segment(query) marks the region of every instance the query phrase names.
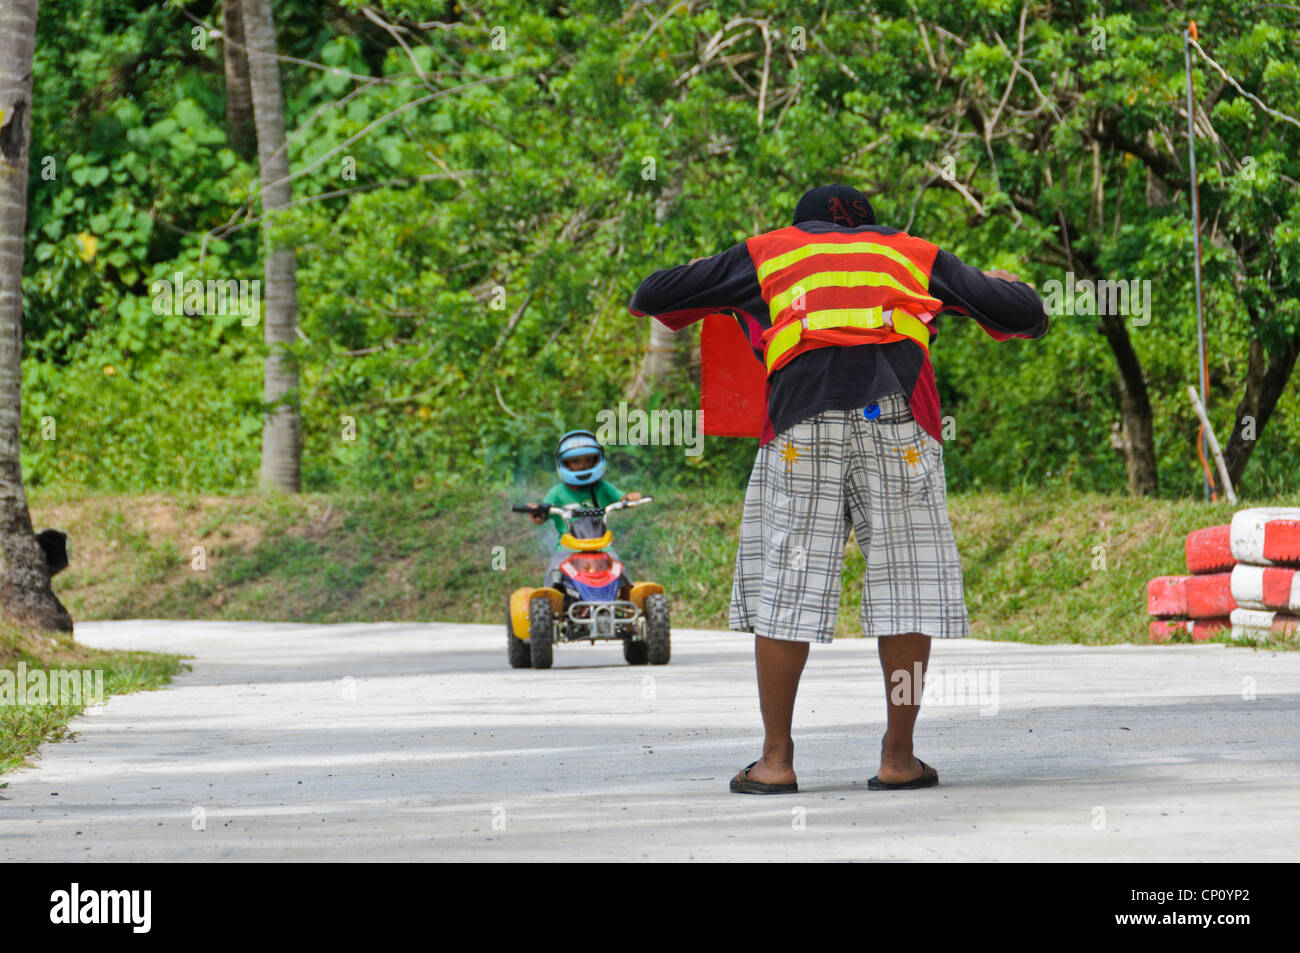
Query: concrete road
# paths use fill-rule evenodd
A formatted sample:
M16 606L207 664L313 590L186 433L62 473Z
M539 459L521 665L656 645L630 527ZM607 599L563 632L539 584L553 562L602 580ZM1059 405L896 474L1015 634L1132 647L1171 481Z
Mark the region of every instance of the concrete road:
M35 768L10 773L0 795L0 862L27 861L974 860L1294 861L1300 858L1300 655L1215 646L1034 646L971 640L934 643L928 701L919 722L917 754L940 770L940 786L913 792L867 792L883 727L883 688L873 641L851 640L813 647L795 715L799 794L761 797L729 794L727 778L758 756L760 737L750 637L679 629L668 667L628 667L617 645L560 645L552 671L510 670L500 627L441 624L307 625L150 621L82 624L77 637L94 646L162 650L193 655L193 671L163 690L118 697L74 722L75 740L45 746Z

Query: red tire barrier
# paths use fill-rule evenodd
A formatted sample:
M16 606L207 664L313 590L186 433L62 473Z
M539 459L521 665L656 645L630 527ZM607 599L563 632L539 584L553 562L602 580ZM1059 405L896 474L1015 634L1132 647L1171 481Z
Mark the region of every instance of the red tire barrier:
M1228 616L1237 606L1231 591L1231 573L1226 572L1189 577L1185 587L1187 606L1187 615L1194 619L1205 619Z
M1191 574L1209 573L1229 571L1237 561L1232 554L1231 543L1231 527L1229 523L1193 531L1188 534L1185 541L1185 552L1187 568Z
M1231 525L1231 548L1233 556L1240 562L1258 565L1274 565L1283 564L1300 566L1300 508L1255 508L1240 511L1234 515Z
M1205 641L1217 634L1232 629L1228 616L1210 619L1164 620L1152 620L1149 625L1150 640L1156 642L1166 642L1178 635L1189 634L1193 641Z
M1207 619L1227 616L1237 606L1231 591L1231 573L1216 573L1196 576L1173 576L1157 577L1148 583L1148 610L1150 615L1158 617L1190 617L1194 619Z
M1300 570L1284 567L1268 567L1239 564L1231 572L1231 587L1233 596L1239 607L1249 609L1300 613Z
M1148 607L1149 615L1157 617L1168 617L1185 616L1187 607L1185 588L1189 576L1162 576L1151 579L1148 584Z

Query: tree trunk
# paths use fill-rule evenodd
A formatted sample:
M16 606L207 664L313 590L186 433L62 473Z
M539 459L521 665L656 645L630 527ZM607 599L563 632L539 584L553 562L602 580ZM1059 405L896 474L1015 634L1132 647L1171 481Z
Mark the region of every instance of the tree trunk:
M1154 444L1154 429L1149 395L1141 362L1132 345L1124 316L1101 315L1096 330L1105 337L1114 357L1119 376L1121 425L1118 430L1112 430L1110 445L1123 455L1130 495L1155 495L1158 490L1158 472ZM1060 225L1065 256L1071 271L1076 270L1076 262L1084 277L1094 280L1102 272L1094 258L1078 249L1082 236L1059 212L1054 216L1039 210L1036 200L1017 195L1014 200L1019 211L1035 216L1044 226ZM980 192L971 191L980 202L986 201ZM1160 180L1148 178L1149 185Z
M653 391L667 389L673 374L687 358L686 349L691 339L689 334L673 331L659 321L651 318L649 340L636 378L628 393L633 400L640 400ZM655 220L657 224L662 224L683 189L680 184L669 184L661 193L655 207Z
M1133 348L1122 316L1102 315L1099 329L1106 338L1114 355L1119 372L1122 425L1125 440L1119 446L1124 455L1130 493L1134 495L1154 495L1158 489L1158 473L1155 456L1151 408L1141 364Z
M255 144L252 98L248 62L245 52L246 44L240 0L222 0L222 26L224 50L225 110L229 140L233 149L246 158L251 157Z
M1236 410L1234 427L1224 451L1225 464L1234 488L1241 493L1241 478L1260 437L1290 379L1300 353L1300 347L1294 339L1269 356L1266 365L1264 349L1258 339L1252 339L1245 390Z
M52 591L46 558L34 538L23 483L20 457L21 437L21 380L22 286L32 91L32 68L39 0L3 0L0 4L0 610L6 618L27 628L72 632L73 620Z
M650 334L639 375L630 396L639 400L654 390L663 388L673 372L681 364L682 354L680 340L686 337L673 331L659 321L651 319Z
M281 209L290 202L289 168L285 139L284 109L270 0L242 0L242 8L260 165L265 265L265 339L269 348L264 374L264 400L268 408L264 421L260 482L262 489L297 493L300 488L301 427L298 410L298 367L289 349L295 341L297 329L296 263L293 249L274 246L272 234Z

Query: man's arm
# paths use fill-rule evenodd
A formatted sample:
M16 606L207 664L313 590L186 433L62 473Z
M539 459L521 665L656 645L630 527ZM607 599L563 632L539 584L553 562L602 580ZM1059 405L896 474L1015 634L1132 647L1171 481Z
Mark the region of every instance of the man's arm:
M741 243L714 256L694 260L689 264L658 271L644 280L634 294L629 310L636 316L652 316L673 330L678 330L712 313L729 309L750 313L756 300L761 304L761 293L753 263L745 243Z
M965 314L975 319L991 336L1000 341L1013 337L1039 338L1047 332L1049 322L1044 302L1033 288L1006 272L997 271L986 273L964 263L953 254L940 250L936 256L931 275L929 292L943 302L943 309Z

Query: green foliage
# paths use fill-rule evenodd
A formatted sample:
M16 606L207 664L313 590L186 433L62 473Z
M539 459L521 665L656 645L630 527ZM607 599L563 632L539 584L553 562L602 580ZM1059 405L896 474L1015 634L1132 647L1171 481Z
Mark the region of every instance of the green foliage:
M662 9L592 0L564 4L384 2L410 52L361 13L361 0L329 6L286 0L276 4L285 91L294 205L277 235L297 247L305 485L310 489L397 489L548 474L554 437L619 404L636 375L648 331L625 307L641 278L784 223L805 188L835 180L863 186L883 223L908 228L981 267L1009 267L1041 285L1068 270L1152 283L1152 321L1127 329L1150 388L1163 492L1196 494L1195 425L1184 391L1196 376L1180 36L1187 12L1167 7L1104 14L1090 3L1031 10L1020 37L1020 4L897 0L860 9L808 4L716 2ZM227 145L220 39L195 50L192 17L219 23L216 5L45 0L39 25L26 296L24 462L31 481L55 486L229 488L254 485L259 456L262 329L229 316L157 314L152 283L162 277L261 278L256 166ZM963 317L945 318L933 356L945 412L955 419L947 456L953 488L1067 485L1122 491L1126 472L1109 442L1121 395L1114 357L1091 317L1059 317L1043 341L995 343ZM1219 138L1201 145L1203 218L1215 231L1204 249L1212 418L1226 440L1253 338L1274 349L1300 335L1300 216L1297 130L1267 116L1200 65L1196 88ZM1274 108L1300 113L1296 36L1285 10L1217 0L1196 5L1212 53ZM620 468L642 488L744 484L754 443L710 438L698 459L677 448L617 447ZM1293 487L1300 409L1292 386L1267 425L1247 475L1255 494ZM695 408L699 381L688 372L640 402L647 408ZM946 161L984 212L935 177Z

